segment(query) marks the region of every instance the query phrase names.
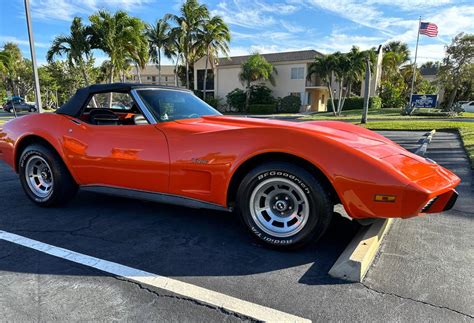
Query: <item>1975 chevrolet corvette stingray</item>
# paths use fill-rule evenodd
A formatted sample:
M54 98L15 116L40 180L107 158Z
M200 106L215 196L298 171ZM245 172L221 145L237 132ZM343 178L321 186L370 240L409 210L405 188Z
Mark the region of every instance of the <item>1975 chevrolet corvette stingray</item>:
M348 215L354 219L375 218L405 218L451 209L457 198L455 187L461 182L457 176L432 161L411 153L381 135L348 123L324 121L296 123L223 116L187 90L136 84L95 85L81 89L56 112L24 116L8 122L0 131L0 157L18 173L27 196L39 206L54 206L70 200L79 188L194 207L238 211L253 236L268 245L283 248L295 248L320 237L329 225L335 204L342 203Z

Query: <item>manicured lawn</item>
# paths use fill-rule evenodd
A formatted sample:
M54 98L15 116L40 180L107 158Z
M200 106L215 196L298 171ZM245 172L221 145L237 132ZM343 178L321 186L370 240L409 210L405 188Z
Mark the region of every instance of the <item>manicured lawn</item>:
M380 121L370 122L364 126L367 128L374 130L424 130L428 131L433 129L440 130L457 130L461 136L466 152L470 159L472 168L474 169L474 122L439 121L433 120L413 120L408 122L404 120L396 120L392 121Z
M368 115L368 120L387 119L394 119L407 120L433 118L437 119L448 118L444 113L440 113L439 110L431 109L417 109L413 116L402 116L400 113L400 109L380 109L378 110L369 110ZM362 114L362 110L346 110L348 111L343 111L341 116L336 117L330 112L317 113L303 117L302 120L331 120L360 121ZM474 118L474 113L465 113L455 118Z

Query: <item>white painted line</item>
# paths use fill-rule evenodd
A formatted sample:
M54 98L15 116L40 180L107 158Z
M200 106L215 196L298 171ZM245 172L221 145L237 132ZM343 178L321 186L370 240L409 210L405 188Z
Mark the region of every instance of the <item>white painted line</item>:
M193 299L211 305L261 321L270 322L311 322L310 320L246 301L180 281L133 268L79 253L37 241L18 235L0 230L0 239L60 258L89 267L97 269L101 271L133 281L148 285Z

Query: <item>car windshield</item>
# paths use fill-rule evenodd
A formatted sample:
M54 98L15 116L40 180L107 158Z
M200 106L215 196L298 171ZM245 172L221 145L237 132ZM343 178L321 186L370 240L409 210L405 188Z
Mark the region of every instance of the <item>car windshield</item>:
M210 116L221 115L218 111L213 108L190 92L175 90L151 89L145 89L143 90L136 90L140 97L148 108L162 122L186 119L197 118L204 116Z

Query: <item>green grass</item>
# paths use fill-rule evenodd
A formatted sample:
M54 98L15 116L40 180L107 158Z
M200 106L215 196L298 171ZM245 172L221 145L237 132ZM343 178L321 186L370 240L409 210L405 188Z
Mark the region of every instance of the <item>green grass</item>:
M427 131L435 129L438 130L457 130L459 133L463 142L464 147L471 163L471 166L474 170L474 122L459 122L447 121L425 120L413 120L409 122L398 120L392 121L380 121L370 122L364 126L367 128L374 130L410 130L414 131L419 130Z
M449 117L435 109L417 109L414 115L410 116L402 116L400 113L400 109L381 109L377 110L369 110L368 115L369 120L385 119L402 120L424 119L428 118L437 119L445 119ZM327 112L317 113L303 117L302 120L334 120L357 121L361 120L362 110L346 110L348 111L343 111L341 116L335 117L332 112ZM474 118L474 113L468 113L466 112L461 115L455 118Z

